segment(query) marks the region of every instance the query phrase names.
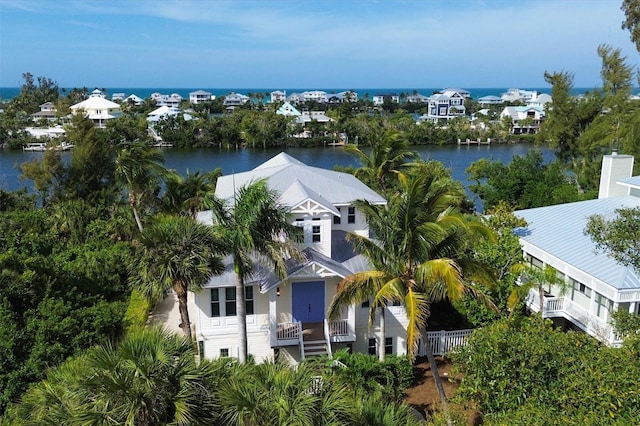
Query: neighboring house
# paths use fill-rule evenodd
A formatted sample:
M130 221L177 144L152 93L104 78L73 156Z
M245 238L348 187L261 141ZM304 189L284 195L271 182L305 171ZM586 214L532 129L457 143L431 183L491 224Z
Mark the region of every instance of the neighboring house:
M504 103L504 100L500 97L492 95L487 95L489 96L485 96L478 98L478 103L481 105L491 105L500 104Z
M382 106L386 99L387 101L395 103L399 103L399 95L395 93L386 93L382 94L376 94L372 97L372 101L375 107L376 106Z
M132 94L126 98L125 101L132 103L137 106L141 105L144 103L144 99L141 98L134 94Z
M60 137L66 133L62 126L59 125L54 127L42 128L26 127L24 130L32 136L39 139L42 138L51 138L49 139Z
M429 97L428 105L426 114L420 117L420 121L429 121L435 124L445 124L450 120L459 117L465 116L466 112L466 108L464 104L465 98L463 95L455 91L448 90L443 92L434 94Z
M155 102L156 106L180 107L181 103L183 99L181 95L174 93L170 95L164 95L157 93L151 94L151 99Z
M533 95L530 99L526 101L526 105L529 106L538 107L544 110L545 107L552 102L552 97L549 95L544 93L538 94L534 90Z
M422 103L427 104L429 100L429 97L418 93L414 95L410 95L406 97L406 101L409 103Z
M166 119L172 117L177 117L180 113L180 109L176 107L162 106L147 114L147 123L154 124L161 120Z
M311 122L316 123L323 128L326 128L331 121L336 121L330 117L326 116L324 111L303 111L300 115L296 117L296 123L302 125L304 129L303 133L296 136L305 138L315 136L312 134L314 129L310 129Z
M536 92L534 91L530 91L518 89L508 89L507 92L501 94L502 101L511 102L523 102L525 103L533 97Z
M286 99L286 101L292 104L297 104L303 102L304 102L304 98L302 94L303 93L291 93Z
M283 115L289 117L298 117L302 115L300 111L299 111L292 105L288 102L285 102L277 109L276 114Z
M304 101L315 101L319 103L326 103L327 101L327 93L323 91L315 90L313 91L306 91L302 93L303 102Z
M202 90L197 90L197 91L189 93L189 100L191 104L195 105L200 103L209 102L215 99L215 97L212 93Z
M616 346L621 343L618 337L613 333L609 322L611 312L622 310L640 315L640 274L632 268L621 265L604 253L596 253L595 244L584 232L588 218L592 215L599 214L612 219L615 209L640 207L640 176L632 177L634 157L614 154L603 156L602 169L598 199L516 211L516 215L527 221L527 226L514 230L520 239L525 259L533 266L542 268L546 265L553 267L568 286L568 290L563 294L558 287L545 288L543 312L544 317L561 318L575 328L582 330L609 345ZM540 312L538 289L531 291L527 300L528 306L534 311Z
M439 93L443 94L447 92L455 92L462 96L463 98L468 99L466 98L471 98L471 93L468 91L464 89L458 88L448 88L441 90Z
M282 102L286 101L286 91L283 91L277 90L270 93L270 103L273 103Z
M116 103L106 99L100 90L95 89L89 97L89 98L81 102L70 107L73 114L83 111L86 117L93 121L96 127L102 128L106 127L106 123L108 120L116 118L121 115L120 105Z
M118 92L120 93L114 93L112 94L112 98L111 100L115 102L116 101L123 101L125 98L125 93Z
M280 202L290 209L292 222L303 229L304 241L300 247L306 257L304 261L290 262L287 276L283 279L276 278L271 268L259 268L246 281L248 351L257 362L278 358L294 363L312 354L330 353L342 348L349 348L357 352L406 354L406 317L404 308L400 306L385 308L385 340L381 342L381 335L378 321L368 329L368 304L352 306L345 310L340 319L331 322L327 321L327 310L340 282L344 277L370 268L366 258L355 253L345 237L351 231L368 237L368 228L364 216L355 206L356 200L366 200L374 204L386 205L386 200L350 174L309 166L282 152L251 171L220 177L216 186L216 196L232 204L236 189L261 179L266 179L269 187L280 194ZM210 358L237 355L238 348L237 323L235 312L235 276L231 259L227 258L225 273L212 277L203 290L195 294L195 333L202 357ZM211 211L198 213L198 220L204 223L212 223Z
M56 110L55 105L51 102L46 102L40 105L40 111L32 114L33 121L38 121L44 119L48 121L54 121L57 119L56 114Z
M233 92L224 97L223 106L228 107L234 107L243 105L249 102L249 97L245 95Z
M545 114L543 109L539 107L519 106L509 106L504 108L500 115L501 120L502 118L509 117L512 124L512 128L511 130L512 134L534 134L538 132L541 123L544 118Z

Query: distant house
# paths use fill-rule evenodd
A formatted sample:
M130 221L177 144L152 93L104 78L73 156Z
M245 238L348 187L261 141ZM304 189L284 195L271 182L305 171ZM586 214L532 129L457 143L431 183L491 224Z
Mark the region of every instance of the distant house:
M288 102L284 102L278 109L276 112L277 114L289 117L298 117L302 115L300 111L299 111L292 105Z
M271 268L259 266L245 282L247 309L247 341L249 354L259 363L277 358L294 364L311 355L328 354L340 349L349 349L355 352L377 354L383 351L389 354L406 354L406 336L407 318L404 306L389 306L385 308L384 339L377 319L369 328L369 305L354 304L344 309L340 318L330 321L327 316L327 309L340 281L348 275L370 269L367 259L356 252L346 238L348 231L368 237L369 232L365 217L356 206L358 200L365 200L374 205L383 205L387 201L352 175L307 165L285 154L281 153L250 171L220 177L216 186L216 197L232 202L236 189L259 179L266 179L268 187L280 194L280 203L290 209L293 223L303 229L303 242L299 243L305 259L289 261L286 277L278 278ZM203 358L236 357L240 343L235 306L235 274L231 260L226 258L226 269L222 275L212 277L202 290L195 294L192 304L194 325L199 347ZM212 224L212 212L208 211L198 213L198 221Z
M300 115L296 117L296 123L302 125L304 129L302 133L296 136L305 138L314 136L310 126L313 121L323 128L326 128L330 122L335 120L325 115L324 111L304 111Z
M461 96L466 99L471 97L471 95L469 91L464 89L458 88L447 88L440 91L438 92L442 94L443 94L447 92L455 92L459 94Z
M102 128L106 127L106 123L108 120L116 118L121 115L120 105L106 99L103 93L96 88L89 97L89 98L81 102L70 107L73 114L83 111L84 115L93 121L96 127Z
M249 101L249 97L243 94L236 93L232 92L224 97L223 104L226 108L240 106L245 104Z
M504 108L500 115L501 119L506 117L510 118L512 125L512 134L534 134L538 132L541 123L544 118L545 114L543 109L539 107L519 106L509 106Z
M489 96L485 96L478 98L478 103L481 105L490 105L503 104L504 100L500 97L492 95L487 95Z
M319 103L326 103L327 99L327 93L323 91L318 90L315 90L311 91L306 91L302 93L302 94L304 101L315 101Z
M47 138L51 139L59 137L66 134L66 132L62 126L58 125L57 126L44 128L26 127L25 130L28 134L38 139L43 138Z
M546 105L552 102L552 97L549 95L544 93L538 94L534 90L533 95L530 99L526 101L526 105L530 107L538 107L544 109Z
M378 93L380 94L375 94L372 98L372 99L374 106L380 106L384 104L385 100L389 101L387 102L399 103L399 95L395 93Z
M427 104L429 100L429 97L418 93L417 94L406 96L406 101L413 104L418 103L422 103Z
M31 115L33 121L38 121L44 119L48 121L53 121L57 119L55 105L51 102L46 102L40 105L40 111L35 113Z
M144 103L144 99L141 98L134 94L132 94L126 98L125 101L131 103L132 103L137 106L141 105Z
M111 100L115 102L116 101L123 101L125 98L125 93L124 93L118 92L120 93L113 93L112 96Z
M270 103L274 103L287 101L286 100L286 91L283 91L277 90L270 93Z
M286 101L292 104L297 104L303 102L305 100L302 94L303 93L291 93L286 99Z
M202 90L196 90L198 91L190 92L189 95L189 100L191 104L195 105L200 103L209 102L215 99L215 97L212 93Z
M529 100L534 96L535 91L530 91L518 89L513 89L508 89L508 91L500 95L503 101L511 102L522 102L526 103Z
M429 97L427 113L420 118L421 121L428 121L437 124L445 124L452 119L465 116L466 112L466 108L464 104L465 97L456 91L446 91L434 94Z
M165 95L157 93L151 94L151 99L155 102L156 106L180 107L181 103L183 99L181 95L174 93L170 95Z
M612 312L621 311L640 314L640 273L630 266L624 266L605 254L595 250L595 244L584 232L589 216L599 214L612 219L616 209L640 207L640 176L632 177L634 157L614 154L603 156L598 199L556 205L516 211L516 215L526 220L527 226L515 230L515 234L519 236L525 260L533 267L542 268L549 266L555 269L568 288L564 293L560 287L545 285L543 307L539 303L538 289L533 289L526 299L528 307L533 311L542 312L543 316L565 322L571 328L577 328L612 346L620 346L620 338L613 332L610 321Z

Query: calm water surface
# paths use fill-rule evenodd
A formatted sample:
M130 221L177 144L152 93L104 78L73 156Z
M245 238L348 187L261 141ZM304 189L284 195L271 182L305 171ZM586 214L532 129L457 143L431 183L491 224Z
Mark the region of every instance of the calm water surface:
M191 172L199 171L204 172L220 167L225 174L247 171L253 168L283 151L308 165L330 169L336 165L357 167L360 165L355 158L345 152L339 147L322 148L252 149L210 149L188 150L163 149L166 167L174 169L184 175L188 169ZM468 183L465 171L470 164L482 158L486 158L508 163L516 155L523 156L534 147L529 144L504 144L506 145L456 146L421 146L415 148L423 159L433 159L443 162L445 166L451 169L453 177L467 185ZM11 191L24 187L31 188L31 182L19 180L20 172L16 168L20 163L42 157L42 152L4 151L0 150L0 189ZM544 159L549 161L555 158L551 150L543 149ZM71 152L66 152L62 155L68 158Z

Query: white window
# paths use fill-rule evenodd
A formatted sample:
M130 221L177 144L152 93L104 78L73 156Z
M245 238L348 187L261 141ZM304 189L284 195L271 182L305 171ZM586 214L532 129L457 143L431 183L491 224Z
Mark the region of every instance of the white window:
M211 317L216 317L225 316L227 317L236 315L236 292L235 287L225 287L221 288L215 288L211 289ZM254 304L253 287L248 285L245 289L245 307L247 315L254 315Z
M589 297L591 296L591 290L589 287L582 283L573 279L574 278L570 278L570 281L572 284L573 289L574 293L577 292Z
M312 230L312 242L315 243L320 243L321 241L321 229L320 220L319 218L315 218L313 219Z
M610 312L613 308L613 302L602 295L596 292L595 295L596 309L596 313L598 317L605 317L606 312Z
M229 357L229 349L227 348L221 348L220 351L220 356L221 358L225 357Z

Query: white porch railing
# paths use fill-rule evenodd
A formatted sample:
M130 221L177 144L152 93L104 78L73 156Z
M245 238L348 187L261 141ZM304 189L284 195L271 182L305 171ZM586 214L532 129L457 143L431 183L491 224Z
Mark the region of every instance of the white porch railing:
M288 322L284 323L279 323L277 326L277 340L298 340L301 333L301 323L297 322Z
M463 330L427 332L425 337L429 340L430 345L432 349L433 355L445 355L454 351L459 347L465 345L468 337L472 334L473 330L471 329L467 329ZM421 339L419 344L418 353L419 356L424 356L427 354L425 342Z
M329 322L329 336L347 336L349 328L348 327L348 321L349 320L345 319Z
M615 335L610 324L604 319L599 317L574 301L563 297L545 297L542 312L543 317L547 318L554 317L561 317L567 319L590 335L609 345L616 346L621 343L620 337ZM528 306L535 312L540 312L539 299L538 290L532 289L527 296L526 301Z

